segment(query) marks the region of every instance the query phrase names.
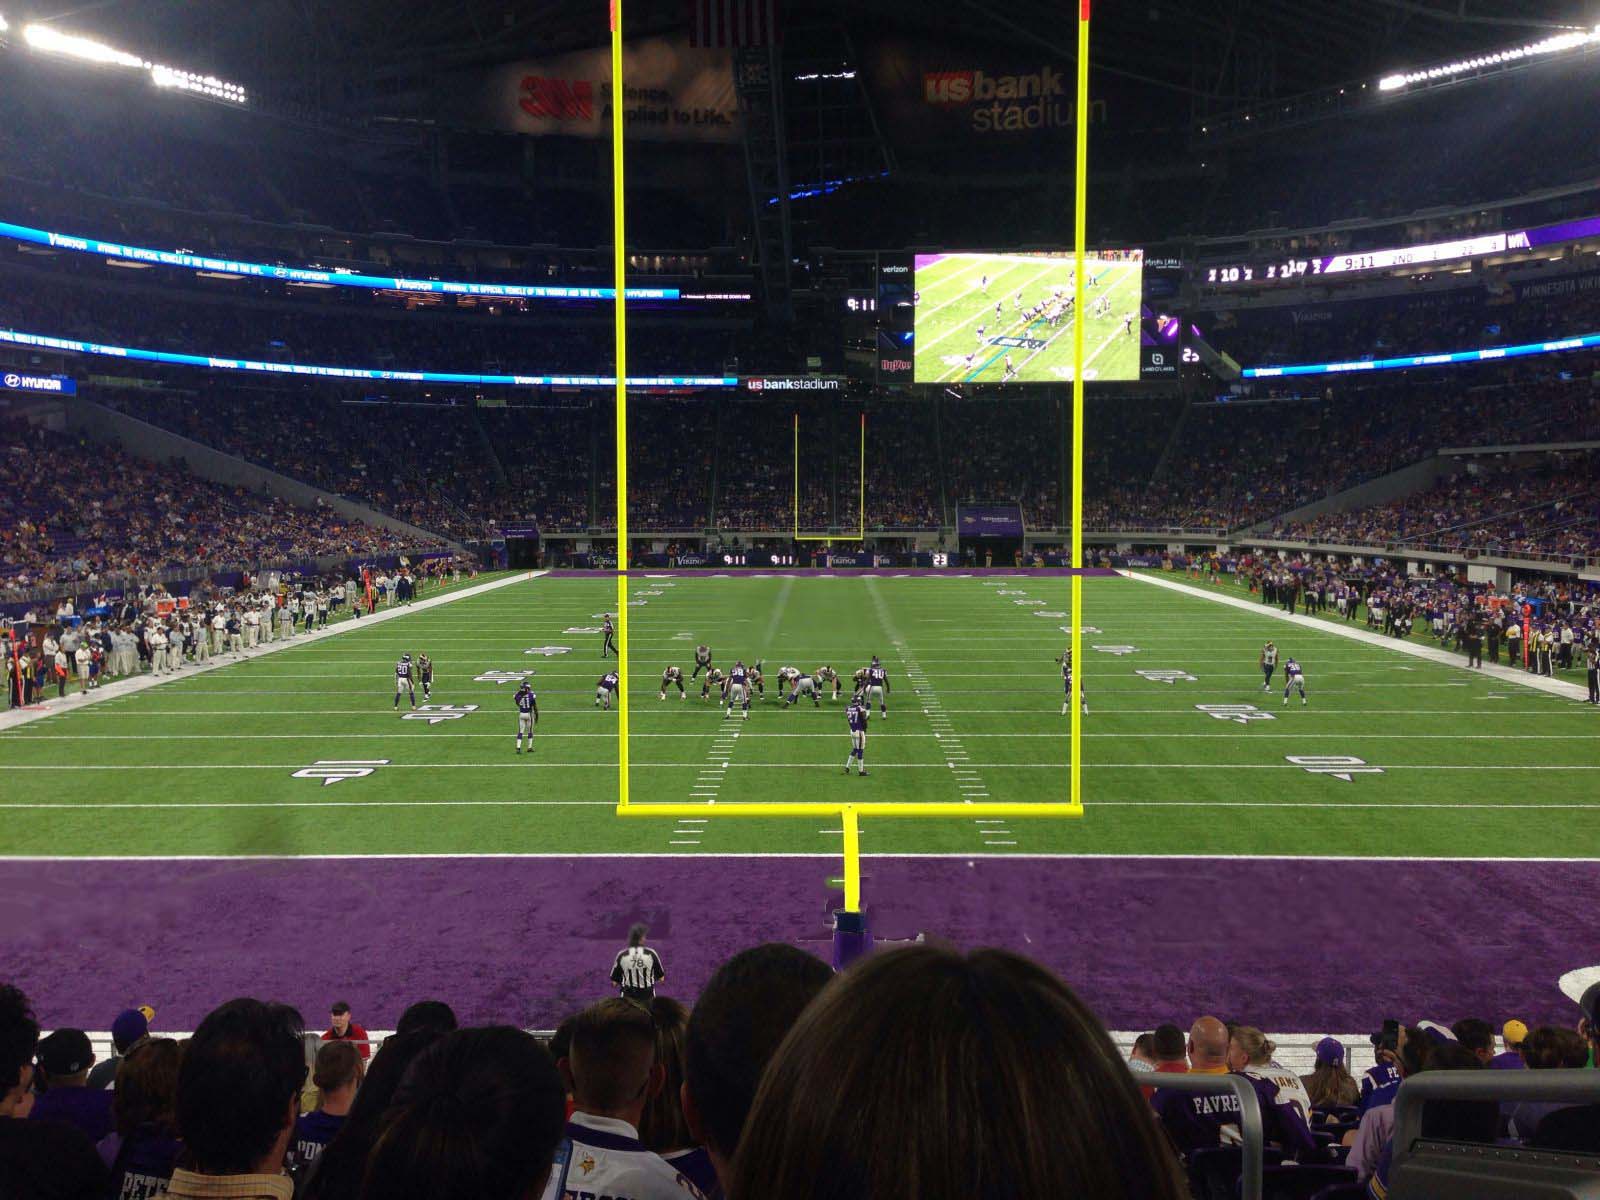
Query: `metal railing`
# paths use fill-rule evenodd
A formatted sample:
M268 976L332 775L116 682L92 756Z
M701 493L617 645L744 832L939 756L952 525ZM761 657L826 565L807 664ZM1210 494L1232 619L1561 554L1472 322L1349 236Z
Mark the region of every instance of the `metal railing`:
M1416 1143L1422 1140L1422 1118L1425 1105L1431 1101L1558 1101L1576 1105L1600 1103L1600 1069L1557 1069L1513 1071L1429 1071L1404 1080L1396 1096L1393 1142L1393 1178L1397 1178L1405 1161L1416 1154Z
M1260 1105L1254 1088L1245 1076L1233 1074L1159 1074L1148 1072L1131 1072L1136 1083L1142 1087L1154 1087L1164 1090L1200 1094L1233 1094L1239 1102L1242 1157L1239 1200L1261 1200L1263 1194L1265 1133Z

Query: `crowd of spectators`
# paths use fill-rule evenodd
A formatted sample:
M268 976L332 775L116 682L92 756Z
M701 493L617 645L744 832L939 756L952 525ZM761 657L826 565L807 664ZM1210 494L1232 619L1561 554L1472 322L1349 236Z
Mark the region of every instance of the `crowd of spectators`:
M1364 620L1367 628L1396 638L1429 637L1439 646L1466 654L1468 666L1499 665L1502 647L1508 664L1554 679L1568 672L1587 678L1590 703L1600 703L1600 592L1579 580L1529 576L1508 589L1467 579L1462 571L1446 568L1416 576L1378 561L1339 555L1265 555L1247 551L1225 558L1212 554L1208 562L1215 571L1231 570L1266 602L1292 612L1301 606L1306 614L1336 615L1349 622ZM1196 559L1190 569L1205 570Z
M1191 1093L1172 1082L1180 1075L1231 1075L1255 1092L1263 1117L1267 1167L1385 1195L1393 1147L1395 1101L1406 1079L1434 1070L1531 1070L1588 1066L1600 1038L1600 984L1579 995L1578 1029L1481 1020L1388 1022L1372 1037L1376 1064L1357 1079L1339 1040L1323 1038L1308 1076L1280 1065L1273 1042L1252 1025L1205 1015L1139 1035L1125 1061L1096 1015L1056 975L1009 951L908 946L874 953L840 973L796 946L768 943L733 955L710 977L691 1009L640 981L571 1015L547 1041L506 1024L463 1028L446 1002L413 1003L375 1050L343 1001L319 1036L291 1006L241 997L219 1005L182 1041L150 1031L151 1009L127 1009L112 1023L114 1057L100 1066L84 1031L60 1027L41 1039L40 1021L19 989L0 985L0 1164L8 1200L102 1200L129 1195L286 1200L524 1200L584 1193L661 1200L707 1197L862 1200L873 1197L1170 1200L1235 1193L1242 1119L1233 1095ZM1428 1135L1593 1154L1600 1143L1600 1107L1480 1102L1445 1105Z
M1342 543L1475 552L1517 558L1600 556L1600 457L1591 452L1566 454L1537 455L1531 463L1499 466L1470 460L1461 472L1449 475L1425 491L1388 503L1318 516L1308 521L1287 523L1273 531L1280 537Z
M34 428L18 429L0 459L0 598L25 597L38 591L89 591L126 581L235 568L294 563L331 555L355 558L442 547L436 539L408 537L346 519L329 510L300 508L278 498L209 482L194 475L180 462L152 463L87 439Z

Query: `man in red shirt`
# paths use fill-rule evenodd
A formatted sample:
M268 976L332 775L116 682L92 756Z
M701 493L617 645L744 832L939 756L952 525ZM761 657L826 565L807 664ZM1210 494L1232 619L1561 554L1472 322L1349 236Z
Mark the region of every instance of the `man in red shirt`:
M361 1026L353 1021L349 1004L343 1001L337 1001L331 1007L331 1027L321 1035L323 1041L348 1040L354 1041L363 1060L370 1059L369 1033Z

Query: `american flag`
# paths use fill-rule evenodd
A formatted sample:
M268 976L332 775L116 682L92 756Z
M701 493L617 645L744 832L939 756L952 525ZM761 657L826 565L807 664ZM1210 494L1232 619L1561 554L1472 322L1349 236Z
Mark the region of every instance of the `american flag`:
M691 44L698 47L727 48L765 46L778 40L777 19L778 0L689 0L691 11Z

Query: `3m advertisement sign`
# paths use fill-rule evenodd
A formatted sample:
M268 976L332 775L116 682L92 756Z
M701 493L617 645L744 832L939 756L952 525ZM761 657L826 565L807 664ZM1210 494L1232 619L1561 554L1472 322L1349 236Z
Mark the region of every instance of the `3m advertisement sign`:
M739 122L729 50L693 47L679 39L650 39L626 45L624 113L628 138L661 141L737 142ZM609 49L601 48L509 64L490 73L479 96L476 123L532 136L610 137L612 96Z

